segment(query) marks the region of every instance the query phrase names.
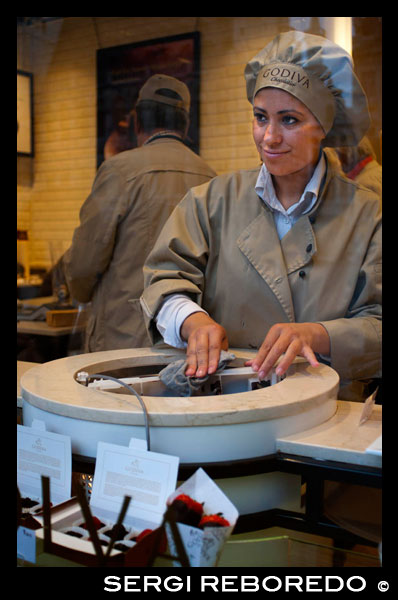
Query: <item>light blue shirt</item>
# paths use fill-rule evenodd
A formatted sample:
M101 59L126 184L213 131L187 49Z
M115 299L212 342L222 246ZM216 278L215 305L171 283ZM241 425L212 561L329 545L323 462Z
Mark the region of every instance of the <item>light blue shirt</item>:
M272 211L279 239L282 239L300 217L300 216L309 212L317 200L321 183L327 168L323 152L310 180L305 188L299 201L286 210L276 196L271 175L263 164L260 170L255 187L257 194ZM180 328L185 319L194 312L206 312L197 304L183 294L172 294L165 301L160 309L156 318L157 327L165 342L170 345L177 348L185 348L188 344L180 338Z
M293 205L286 210L282 205L278 199L275 192L271 176L264 164L261 167L255 187L257 194L272 211L279 239L282 239L300 217L304 214L308 213L314 205L318 197L320 186L326 170L325 158L323 152L319 161L310 180L304 190L298 202Z

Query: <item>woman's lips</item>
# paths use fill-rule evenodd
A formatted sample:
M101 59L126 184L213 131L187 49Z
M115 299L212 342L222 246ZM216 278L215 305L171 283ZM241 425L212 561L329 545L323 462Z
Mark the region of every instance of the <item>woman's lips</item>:
M280 157L283 156L289 152L287 151L275 151L263 150L263 152L264 156L271 159L275 159Z

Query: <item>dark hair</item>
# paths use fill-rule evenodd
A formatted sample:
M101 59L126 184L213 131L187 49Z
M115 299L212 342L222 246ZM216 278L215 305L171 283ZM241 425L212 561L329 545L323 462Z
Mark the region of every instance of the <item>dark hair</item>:
M139 128L144 132L149 133L155 129L161 128L176 131L184 136L186 132L189 121L189 117L187 113L184 109L161 103L151 100L142 100L136 107L136 113ZM165 89L161 89L156 91L158 94L177 99L181 99L177 93L171 90Z

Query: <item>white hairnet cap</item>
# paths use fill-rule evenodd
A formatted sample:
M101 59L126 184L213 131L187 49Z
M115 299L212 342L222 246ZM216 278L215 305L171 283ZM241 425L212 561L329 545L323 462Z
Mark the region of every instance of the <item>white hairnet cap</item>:
M357 145L370 127L370 119L366 95L353 70L353 63L351 57L344 49L325 38L297 31L290 31L277 35L274 40L249 61L245 68L245 74L248 100L252 103L257 92L266 87L275 87L285 90L303 102L318 120L326 133L326 138L322 141L323 146L348 146Z

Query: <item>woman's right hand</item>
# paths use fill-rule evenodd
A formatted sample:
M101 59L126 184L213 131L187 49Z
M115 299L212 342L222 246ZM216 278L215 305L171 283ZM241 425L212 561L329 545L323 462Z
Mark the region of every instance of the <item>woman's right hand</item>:
M228 343L227 334L224 328L213 320L206 313L200 312L192 314L186 318L181 327L181 338L187 341L187 367L185 374L190 377L196 377L200 378L213 373L217 370L220 356L221 350L228 350Z

